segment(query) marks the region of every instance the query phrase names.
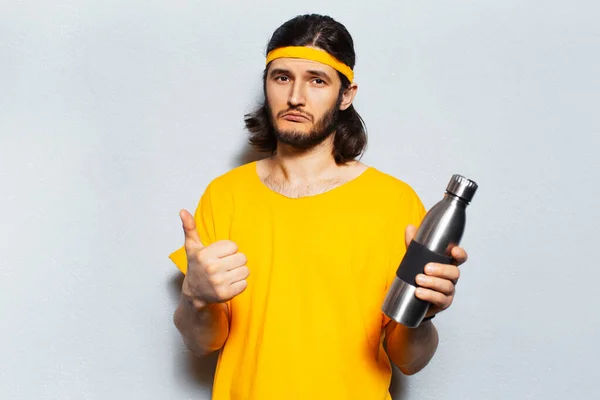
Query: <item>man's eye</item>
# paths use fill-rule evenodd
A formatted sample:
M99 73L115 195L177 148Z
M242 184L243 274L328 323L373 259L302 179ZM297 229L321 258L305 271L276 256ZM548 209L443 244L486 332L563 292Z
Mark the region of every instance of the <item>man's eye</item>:
M290 79L286 76L279 76L275 78L276 80L277 81L282 82L286 82Z
M315 82L316 84L321 85L325 84L325 81L319 78L315 78L314 80L314 84Z

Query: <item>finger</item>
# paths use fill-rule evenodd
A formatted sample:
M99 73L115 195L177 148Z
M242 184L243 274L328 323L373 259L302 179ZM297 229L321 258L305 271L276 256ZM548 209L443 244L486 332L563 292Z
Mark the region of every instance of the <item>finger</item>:
M229 298L233 298L241 293L246 289L247 285L247 281L245 280L240 280L230 285L228 291Z
M233 270L239 268L243 266L247 263L247 257L242 253L238 253L240 252L221 258L220 263L225 271Z
M460 265L466 262L468 258L468 254L467 253L463 248L457 246L452 249L451 254L452 257L457 265Z
M417 231L417 228L414 226L409 224L406 228L405 231L405 242L407 248L413 239Z
M453 282L449 280L435 277L429 276L423 274L419 274L416 278L416 282L419 286L436 291L448 296L453 294L455 290L455 287Z
M430 276L449 280L454 282L458 280L460 276L460 271L458 267L454 265L450 264L428 263L425 267L424 273L428 276Z
M227 272L226 275L226 279L232 283L232 284L240 281L245 280L249 277L250 273L250 272L247 266L242 266L240 267Z
M202 243L196 228L196 223L193 217L187 210L182 209L179 214L181 219L184 232L185 236L185 241L186 245L193 245L203 247L205 246Z
M238 252L238 248L237 244L232 241L228 240L221 240L214 243L210 246L211 252L215 257L221 258L225 258L235 254Z
M432 290L424 288L418 288L415 292L415 296L420 299L428 302L438 307L442 310L446 309L450 306L452 302L453 296L447 296L442 293Z

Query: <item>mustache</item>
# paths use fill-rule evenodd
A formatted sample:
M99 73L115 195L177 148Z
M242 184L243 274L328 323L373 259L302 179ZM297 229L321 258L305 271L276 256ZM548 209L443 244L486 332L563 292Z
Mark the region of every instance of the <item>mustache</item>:
M288 113L292 112L299 113L307 117L312 121L314 121L314 117L311 113L304 111L301 109L297 107L293 107L283 111L281 111L277 114L277 118L279 118Z

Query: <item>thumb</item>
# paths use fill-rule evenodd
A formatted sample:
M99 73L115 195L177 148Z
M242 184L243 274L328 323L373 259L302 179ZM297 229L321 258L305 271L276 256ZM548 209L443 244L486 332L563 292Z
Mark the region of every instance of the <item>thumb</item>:
M405 233L405 243L407 248L412 240L413 240L416 234L417 230L418 229L414 226L409 224L406 228Z
M185 236L185 245L187 246L191 245L198 246L201 248L205 247L202 243L196 228L196 223L193 216L186 210L182 209L179 214L181 219L184 232Z

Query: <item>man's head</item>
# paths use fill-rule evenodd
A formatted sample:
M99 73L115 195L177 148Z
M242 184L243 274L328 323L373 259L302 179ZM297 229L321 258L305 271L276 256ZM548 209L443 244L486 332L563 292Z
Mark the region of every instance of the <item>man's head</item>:
M320 143L335 133L333 155L338 164L353 160L362 153L366 145L366 134L362 120L352 105L357 87L352 81L355 58L352 38L344 26L327 16L313 15L303 15L286 22L274 32L267 47L267 64L263 77L265 102L256 112L245 116L246 127L252 132L250 142L257 150L275 152L278 141L298 149L308 149Z

